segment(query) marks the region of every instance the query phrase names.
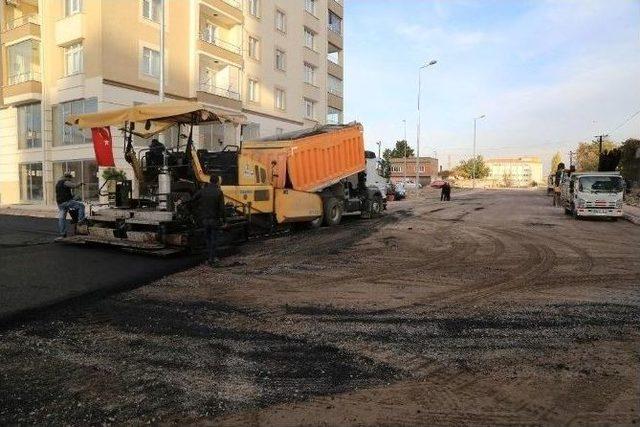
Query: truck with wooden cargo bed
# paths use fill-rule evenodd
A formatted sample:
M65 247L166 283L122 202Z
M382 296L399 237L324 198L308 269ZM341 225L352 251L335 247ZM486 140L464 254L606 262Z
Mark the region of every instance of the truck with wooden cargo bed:
M124 133L124 158L132 165L139 194L134 198L132 181L112 183L113 194L108 205L91 206L87 224L78 227L79 233L65 240L71 243L104 243L150 253L167 254L201 246L202 232L197 220L192 196L215 175L219 177L227 211L228 224L226 238L233 241L242 240L254 235L285 229L294 224L305 224L313 227L338 225L345 214L358 214L365 218L379 216L384 208L384 198L379 188L367 184L363 130L361 124L327 125L226 146L221 152L196 149L193 139L194 127L202 124L225 123L237 126L243 122L243 117L216 110L200 104L183 101L170 101L161 103L69 117L66 123L83 128L118 126ZM132 142L134 136L150 139L176 125L185 144L169 149L156 140L149 147L136 151Z

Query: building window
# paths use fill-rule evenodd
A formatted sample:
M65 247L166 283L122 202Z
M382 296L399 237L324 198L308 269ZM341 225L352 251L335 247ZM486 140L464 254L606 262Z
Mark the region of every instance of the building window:
M287 32L286 31L286 14L282 11L278 9L275 14L275 26L277 30L283 33Z
M65 66L65 75L68 76L81 73L83 72L83 47L82 43L77 43L71 45L64 48Z
M99 187L98 176L98 167L96 161L92 160L79 160L75 161L53 162L53 172L55 180L59 179L66 172L70 172L75 182L83 182L84 185L74 190L74 195L79 196L86 201L97 200Z
M276 49L275 54L275 65L276 69L281 71L285 71L286 64L285 63L285 52L279 49Z
M305 8L305 10L313 15L316 15L316 8L317 0L305 0L304 4Z
M315 35L313 31L305 27L304 30L304 43L306 47L312 50L315 50Z
M256 17L260 17L260 0L249 0L249 11L252 16Z
M21 200L26 201L43 201L43 176L42 163L26 163L24 164L20 164L19 170L20 196Z
M249 79L248 82L248 97L249 101L254 102L259 102L260 97L259 96L260 89L258 80Z
M258 123L251 122L246 124L241 125L241 133L242 141L246 141L259 138L260 136L260 124Z
M24 149L37 148L42 146L41 133L41 103L33 103L31 104L22 105L17 107L18 127L18 143L19 149Z
M161 4L161 0L143 0L142 9L142 13L144 18L152 21L158 23L160 22Z
M33 40L27 40L8 46L6 49L8 60L8 67L7 85L13 85L33 80L40 81L40 57L39 53L40 47L40 42Z
M259 41L258 39L250 36L248 39L248 54L250 58L257 60L259 60L259 47L260 49Z
M328 29L338 34L342 34L342 20L339 16L334 13L330 11L329 10L328 21Z
M214 44L216 39L217 31L217 27L213 24L209 22L207 22L204 27L202 31L202 39L207 42L210 43Z
M84 130L79 129L75 126L65 125L65 121L69 115L97 112L97 98L90 98L88 99L71 101L58 104L52 106L53 146L57 146L83 144L87 144L92 142L90 129Z
M343 113L342 111L332 107L328 107L327 118L327 123L330 124L341 124L343 121Z
M304 98L303 102L303 106L304 108L303 113L305 118L315 120L315 106L316 102L312 100L305 98Z
M316 67L310 64L305 62L304 65L304 82L313 85L315 85L316 80L315 76L316 72Z
M142 72L146 75L157 78L159 78L160 74L160 52L146 47L143 48L142 68Z
M80 0L65 0L65 16L70 16L74 14L80 13L82 8L82 1Z
M275 103L275 108L281 110L285 110L286 106L286 94L284 90L276 87L275 92L275 97L274 95Z
M328 50L327 57L328 61L341 66L342 65L341 50L337 47L329 43L328 46Z
M343 82L342 80L331 75L328 75L327 84L329 94L330 93L337 96L342 97L343 95Z

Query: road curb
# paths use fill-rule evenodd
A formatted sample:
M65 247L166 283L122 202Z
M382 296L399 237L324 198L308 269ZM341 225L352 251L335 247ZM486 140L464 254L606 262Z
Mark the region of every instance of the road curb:
M44 218L57 218L57 212L49 210L32 210L9 208L0 208L0 215L23 216L29 217Z
M624 218L629 221L637 225L640 225L640 217L631 214L625 213L624 214Z

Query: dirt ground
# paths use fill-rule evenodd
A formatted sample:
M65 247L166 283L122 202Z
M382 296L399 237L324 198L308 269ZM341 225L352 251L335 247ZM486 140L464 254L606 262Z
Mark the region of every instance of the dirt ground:
M225 268L197 267L130 292L56 311L0 331L0 424L192 423L210 425L377 425L632 424L640 421L640 227L624 221L575 221L553 207L544 193L529 191L479 191L453 194L453 202L439 202L433 192L412 200L391 203L387 215L377 220L349 220L337 228L313 230L249 244L237 255L224 260Z

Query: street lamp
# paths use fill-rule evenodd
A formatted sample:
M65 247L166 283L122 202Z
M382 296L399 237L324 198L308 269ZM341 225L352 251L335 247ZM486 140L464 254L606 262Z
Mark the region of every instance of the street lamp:
M416 170L416 189L418 189L419 177L419 168L420 146L420 109L421 87L421 73L422 69L423 69L436 64L438 62L435 60L431 60L428 64L427 62L419 68L418 74L419 78L418 87L418 101L417 110L418 115L417 124L416 149L417 147L416 156L416 162L415 166Z
M479 120L484 118L486 117L484 114L480 116L473 119L474 121L474 128L473 149L473 159L472 180L472 186L475 190L476 165L477 164L476 157L476 144L477 124L477 120Z
M377 141L376 143L378 147L378 158L380 161L381 157L381 147L382 141Z

